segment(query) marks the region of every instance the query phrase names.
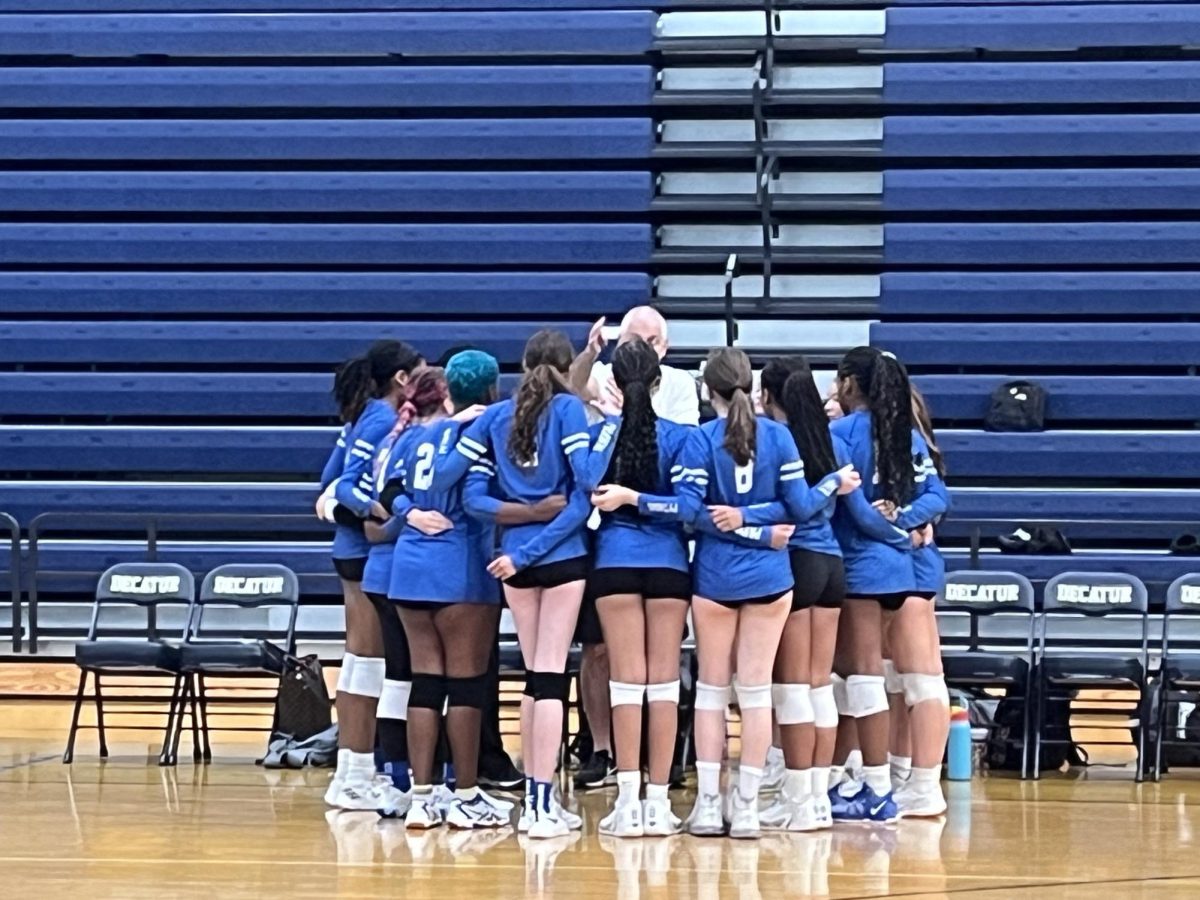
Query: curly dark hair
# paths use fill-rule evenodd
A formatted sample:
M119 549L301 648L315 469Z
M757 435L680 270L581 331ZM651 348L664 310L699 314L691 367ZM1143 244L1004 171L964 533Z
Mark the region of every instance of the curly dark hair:
M376 342L365 354L347 361L336 372L332 394L339 410L341 420L347 424L355 422L362 413L370 399L384 396L389 390L390 384L396 373L402 371L410 374L424 363L421 355L409 344L394 339Z
M757 422L751 397L753 375L749 359L743 351L735 348L723 347L710 351L704 373L704 381L711 393L725 400L729 406L723 446L739 466L747 465L754 459L756 448Z
M912 446L913 422L911 388L905 367L893 356L868 346L852 349L843 359L838 370L839 381L849 381L855 391L864 399L872 417L873 438L875 445L875 464L883 497L901 506L908 504L915 495L915 477Z
M515 409L507 447L510 458L519 464L530 465L535 461L537 454L537 433L540 420L555 394L571 393L566 377L573 359L573 349L568 338L561 332L545 329L534 334L526 344L523 356L524 375L514 394Z
M614 382L623 394L622 422L616 445L605 479L606 483L614 483L641 493L650 493L658 490L659 468L657 433L658 417L652 406L651 390L661 377L660 361L654 349L639 337L618 346L612 357L612 371Z
M809 363L802 354L771 359L761 372L761 387L769 396L769 402L783 412L804 464L805 477L810 486L814 486L838 468L824 403L818 392Z

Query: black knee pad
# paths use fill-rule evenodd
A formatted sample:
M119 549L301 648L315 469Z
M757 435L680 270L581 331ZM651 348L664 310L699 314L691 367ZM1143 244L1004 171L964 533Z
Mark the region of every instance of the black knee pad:
M450 707L466 707L482 709L486 702L488 681L486 674L465 678L446 678L448 703Z
M421 708L434 710L441 714L446 699L447 689L445 676L423 673L413 673L412 687L409 699L409 708Z
M534 691L533 695L534 701L543 700L556 700L564 703L569 699L570 679L566 673L558 672L533 672Z
M535 689L536 673L527 671L525 677L524 686L522 692L523 696L533 698L535 695Z

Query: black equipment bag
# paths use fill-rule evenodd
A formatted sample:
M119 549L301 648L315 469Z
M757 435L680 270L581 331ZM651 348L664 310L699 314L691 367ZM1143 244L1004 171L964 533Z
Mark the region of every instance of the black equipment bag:
M279 735L285 735L297 742L303 741L328 729L332 723L330 698L320 663L314 654L302 658L288 657L285 662L276 707L274 732Z
M1014 381L1002 385L993 391L989 410L985 418L985 429L995 432L1039 432L1045 430L1046 391L1038 384L1028 381Z
M1072 767L1088 765L1086 753L1071 739L1070 717L1073 694L1056 694L1047 696L1043 726L1044 734L1039 767L1040 771L1059 770L1065 762ZM1021 739L1026 698L1006 698L997 705L987 745L987 758L989 769L1020 772L1022 748ZM1030 747L1030 764L1032 767L1032 746ZM1068 743L1046 743L1046 741L1063 742Z

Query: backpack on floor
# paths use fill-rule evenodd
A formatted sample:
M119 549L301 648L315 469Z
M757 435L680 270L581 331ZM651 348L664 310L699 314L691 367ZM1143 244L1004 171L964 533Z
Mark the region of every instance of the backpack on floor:
M1073 767L1087 765L1086 753L1071 739L1070 719L1071 703L1075 696L1071 693L1051 695L1046 701L1043 728L1043 741L1063 741L1068 743L1042 743L1039 770L1044 771L1061 769L1065 763ZM1026 700L1022 698L1003 698L997 706L987 745L987 760L989 768L1002 771L1021 771L1023 724Z
M1038 384L1028 381L1015 381L1003 384L993 391L989 410L985 418L985 429L994 432L1040 432L1045 430L1046 391Z

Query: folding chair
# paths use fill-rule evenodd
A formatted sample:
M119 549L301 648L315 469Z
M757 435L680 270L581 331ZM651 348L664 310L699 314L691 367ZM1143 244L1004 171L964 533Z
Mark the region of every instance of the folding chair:
M234 704L271 704L274 711L288 657L295 654L295 632L299 599L298 578L292 570L280 565L252 565L232 564L219 567L206 576L190 618L185 641L180 650L180 670L186 679L185 692L195 717L198 709L204 762L212 758L208 714L209 703ZM270 688L239 686L238 690L248 693L232 697L211 698L208 693L208 678L273 678ZM224 731L261 731L261 727L228 727L218 729ZM172 743L177 745L180 731L176 728Z
M1163 750L1165 745L1179 746L1189 742L1169 737L1168 707L1172 692L1193 691L1200 690L1200 630L1197 626L1200 615L1200 573L1181 576L1168 588L1162 628L1161 657L1157 689L1155 757L1153 780L1160 781L1162 776ZM1172 625L1179 619L1175 632L1172 636Z
M1087 715L1118 716L1125 721L1106 727L1126 731L1136 727L1138 755L1135 776L1137 782L1143 781L1146 765L1145 726L1148 722L1149 623L1147 591L1140 579L1121 573L1067 572L1046 583L1037 644L1037 687L1035 701L1033 778L1039 778L1042 744L1070 742L1044 740L1043 729L1048 695L1053 688L1065 692L1088 688L1126 688L1138 691L1136 708L1113 706L1088 707ZM1104 634L1085 627L1085 633L1063 634L1063 623L1094 622L1104 620ZM1124 744L1124 741L1092 742L1099 744ZM1131 711L1135 722L1129 722Z
M195 590L193 575L180 565L164 563L125 563L111 567L100 576L87 638L75 645L75 662L81 671L63 763L71 764L78 730L93 727L98 731L99 757L108 757L102 676L143 679L173 677L173 684L169 698L158 695L108 695L109 703L136 703L141 705L168 699L167 719L159 765L175 765L179 729L175 727L183 718L183 676L180 670L180 645L184 637ZM79 721L89 675L93 676L96 726L81 725ZM144 682L137 685L123 683L107 685L118 690L148 687ZM150 730L153 726L120 725L115 727L132 730ZM158 715L151 710L132 710L129 715ZM196 741L196 723L193 715L193 736Z
M975 688L1005 688L1007 697L1023 700L1024 709L1022 724L1021 778L1027 778L1030 744L1030 725L1033 688L1035 621L1035 591L1029 580L1018 573L987 571L957 571L947 575L945 589L936 606L943 632L965 615L968 627L967 635L943 634L942 658L946 681L950 685Z

